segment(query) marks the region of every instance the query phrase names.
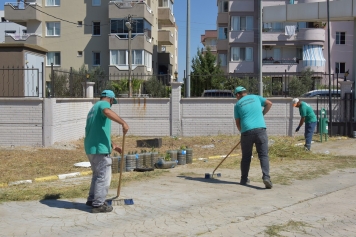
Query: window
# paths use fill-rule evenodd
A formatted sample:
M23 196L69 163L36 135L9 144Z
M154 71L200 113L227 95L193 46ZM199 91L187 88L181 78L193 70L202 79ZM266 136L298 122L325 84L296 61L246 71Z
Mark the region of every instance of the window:
M5 30L5 34L14 34L17 32L14 30Z
M7 20L3 17L1 17L1 22L7 22Z
M46 22L46 35L49 36L60 36L60 22Z
M82 21L78 21L77 24L78 27L81 27L82 25Z
M227 66L227 55L225 54L219 54L219 59L221 67L222 66Z
M60 52L48 52L47 55L47 65L50 66L52 62L54 66L59 66L61 65L60 58Z
M111 61L111 65L127 65L126 54L126 50L112 50L110 51Z
M101 6L101 0L92 0L92 6Z
M253 29L253 17L251 16L242 17L238 16L232 16L231 19L231 30L234 31L252 31Z
M219 39L227 39L228 34L228 30L227 27L219 27L218 38Z
M245 47L247 48L239 47L231 47L231 61L253 61L253 48L251 47Z
M335 71L336 73L338 68L339 70L338 74L339 73L345 73L345 63L343 62L336 62L335 65Z
M152 54L151 54L146 51L144 51L145 55L145 59L144 63L147 68L147 71L151 71L152 69Z
M219 11L220 12L228 12L228 7L229 1L225 0L223 0L219 2L219 7L218 5Z
M60 6L60 0L46 0L46 6Z
M171 1L172 0L159 0L158 3L158 7L166 8L170 8L171 12L173 12L173 5Z
M82 57L83 56L83 52L82 51L78 51L77 54L78 57Z
M151 54L144 50L132 50L132 61L131 59L132 65L145 65L148 69L152 68L152 54ZM128 65L128 58L129 54L128 50L111 50L110 53L110 59L111 65Z
M100 22L93 22L93 35L98 36L100 36L101 32L100 31Z
M132 31L132 37L133 37L137 34L144 34L149 38L151 38L151 25L144 19L139 19L135 18L134 20L133 18ZM128 29L125 25L125 24L127 20L125 19L118 19L116 20L111 20L111 26L110 33L115 34L116 34L121 38L128 38Z
M345 44L345 32L336 32L336 44Z
M22 32L23 34L27 34L27 30L23 29Z
M93 66L100 66L100 52L93 52Z

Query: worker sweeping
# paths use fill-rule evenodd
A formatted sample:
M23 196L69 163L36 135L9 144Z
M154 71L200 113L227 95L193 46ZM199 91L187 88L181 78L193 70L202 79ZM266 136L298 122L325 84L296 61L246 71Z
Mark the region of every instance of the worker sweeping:
M238 101L237 102L234 107L234 115L237 127L241 134L241 148L242 152L241 167L241 177L240 184L245 185L249 183L248 175L250 167L253 146L255 143L263 175L262 179L266 189L272 189L272 183L270 179L269 170L268 141L264 116L268 112L272 106L272 102L258 95L248 95L247 91L244 87L240 86L235 88L234 93Z
M95 213L100 213L111 212L114 208L105 202L111 181L111 170L112 160L110 156L112 149L120 153L121 153L121 148L115 145L111 140L111 120L121 125L123 130L123 134L126 134L129 129L127 123L114 112L111 109L112 104L117 104L114 92L110 90L104 90L101 94L100 101L96 102L89 112L86 121L84 145L87 156L90 162L92 171L93 173L89 193L86 204L93 207L92 212Z
M305 131L304 135L305 139L305 143L304 147L306 151L310 151L311 147L311 143L314 131L317 124L317 119L313 109L310 105L305 102L302 101L295 97L292 101L294 107L295 107L299 108L299 112L301 117L299 124L295 131L296 132L298 132L302 125L305 123Z

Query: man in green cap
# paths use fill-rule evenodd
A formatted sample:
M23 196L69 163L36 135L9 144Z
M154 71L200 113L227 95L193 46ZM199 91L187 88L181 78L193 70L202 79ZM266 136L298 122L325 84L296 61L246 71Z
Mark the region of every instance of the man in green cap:
M269 173L268 139L264 117L265 114L269 111L272 106L272 102L258 95L249 95L244 87L239 86L234 89L234 94L238 100L234 107L234 116L237 128L241 133L241 147L242 151L241 168L241 177L240 184L245 185L250 182L248 178L252 154L253 146L255 143L262 172L262 179L265 185L266 189L271 189L273 185L272 184Z
M86 204L93 207L92 212L95 213L111 212L113 210L112 206L109 206L105 201L111 181L111 169L112 161L110 157L112 149L120 153L121 153L121 148L115 145L111 140L111 120L121 125L123 130L123 134L126 134L129 128L126 122L113 111L111 109L112 104L117 104L114 92L110 90L104 90L101 94L100 100L92 107L87 116L85 131L84 147L93 171L90 189Z

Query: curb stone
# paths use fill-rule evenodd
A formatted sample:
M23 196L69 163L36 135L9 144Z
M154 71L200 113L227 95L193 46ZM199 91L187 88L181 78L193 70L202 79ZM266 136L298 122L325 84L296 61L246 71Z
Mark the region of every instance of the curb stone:
M62 180L67 178L71 178L80 176L84 176L91 175L92 173L92 171L86 171L82 172L77 172L73 173L56 175L43 177L36 178L32 180L25 180L15 181L7 183L0 183L0 188L5 188L9 186L13 186L23 184L30 184L34 182L43 182L57 180Z

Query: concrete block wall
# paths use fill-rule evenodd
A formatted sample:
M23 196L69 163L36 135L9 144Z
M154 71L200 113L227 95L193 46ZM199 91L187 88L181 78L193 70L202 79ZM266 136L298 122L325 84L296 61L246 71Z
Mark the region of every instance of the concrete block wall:
M127 135L142 136L170 136L170 98L121 98L118 100L118 104L112 106L112 110L115 112L127 122L130 128ZM122 126L112 121L112 134L122 136Z
M181 100L182 112L182 136L205 136L221 134L237 134L237 129L235 123L233 111L234 105L236 103L236 99L214 98L186 98Z
M53 104L53 114L54 114L52 127L53 131L53 143L57 142L61 142L79 139L85 137L85 127L87 115L93 104L95 100L91 99L56 99Z
M33 99L33 98L24 100L23 98L0 98L0 146L42 146L42 99Z
M236 99L186 98L180 99L180 84L172 92L172 98L120 98L118 105L113 105L112 109L128 123L130 127L128 135L153 137L170 136L202 136L224 134L238 134L233 115L233 107L236 102ZM52 98L38 99L22 98L12 99L0 98L0 146L22 145L33 146L49 146L57 142L71 141L83 138L85 134L86 117L90 109L98 99L58 99ZM292 135L300 121L299 110L291 105L291 98L268 98L274 103L271 109L265 117L268 135ZM122 129L120 125L112 122L112 134L122 136ZM316 99L303 99L308 103L316 110ZM333 105L335 112L339 109ZM303 129L298 133L303 134Z

